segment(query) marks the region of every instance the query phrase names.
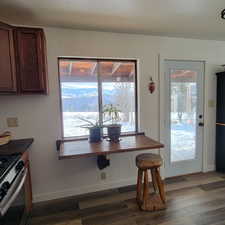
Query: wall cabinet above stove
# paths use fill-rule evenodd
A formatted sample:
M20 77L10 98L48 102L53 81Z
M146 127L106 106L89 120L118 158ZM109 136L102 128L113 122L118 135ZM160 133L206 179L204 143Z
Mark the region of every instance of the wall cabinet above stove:
M16 54L17 78L18 83L19 93L34 93L47 94L47 78L46 53L45 40L44 33L42 29L30 28L16 28L14 31L15 46Z
M13 27L3 23L0 23L0 92L9 93L16 93L17 89L16 82L16 74L15 57L15 53L13 37Z
M0 23L0 89L0 94L47 94L48 90L47 79L47 70L46 49L46 45L44 33L43 29L35 28L15 27Z

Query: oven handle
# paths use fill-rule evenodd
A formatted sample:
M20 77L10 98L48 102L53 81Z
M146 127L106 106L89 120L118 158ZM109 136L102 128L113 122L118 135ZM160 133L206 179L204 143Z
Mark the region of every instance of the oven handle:
M18 195L22 188L26 179L27 173L27 169L26 169L21 172L22 174L22 179L20 176L20 180L19 184L14 192L11 196L7 201L5 205L2 205L4 206L0 208L0 214L3 216L7 211L11 205ZM15 183L17 183L16 181Z

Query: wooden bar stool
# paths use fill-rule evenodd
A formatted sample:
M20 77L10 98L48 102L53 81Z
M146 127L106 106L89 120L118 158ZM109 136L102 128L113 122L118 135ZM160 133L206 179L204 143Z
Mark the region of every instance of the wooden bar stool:
M159 172L159 168L162 164L163 162L162 158L158 155L150 153L144 153L146 154L141 154L136 157L136 165L138 168L137 189L137 193L136 197L137 203L142 210L149 211L154 211L164 209L166 208L166 201L164 188L164 184L162 180ZM152 171L151 172L152 179L152 183L154 191L153 193L149 195L149 189L148 170ZM143 179L143 174L144 176L144 185L142 181Z

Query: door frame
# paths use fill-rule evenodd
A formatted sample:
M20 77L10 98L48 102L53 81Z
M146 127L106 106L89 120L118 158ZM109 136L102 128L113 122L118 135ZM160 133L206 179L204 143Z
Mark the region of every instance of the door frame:
M206 172L210 169L208 169L207 156L207 145L206 141L204 137L206 137L207 127L206 121L207 119L205 101L206 103L206 96L205 89L206 81L205 77L206 71L206 60L198 59L192 59L177 57L171 57L158 54L158 59L159 65L158 63L159 75L159 109L160 114L159 117L159 138L162 143L167 143L166 138L166 128L165 130L166 124L166 112L165 114L166 107L166 103L165 92L166 88L165 83L166 85L165 76L165 66L164 64L165 60L183 61L196 62L200 62L204 63L203 76L203 110L205 125L203 129L202 136L202 172ZM161 152L161 154L165 160L165 151L167 151L166 146L165 147ZM162 172L162 176L165 177L165 162L164 164L164 169Z
M180 60L164 60L164 68L166 68L164 76L165 84L166 84L165 89L165 108L166 106L165 115L165 135L166 139L165 140L165 144L169 151L166 151L165 160L166 176L176 176L198 172L202 172L203 158L203 137L204 127L199 127L197 123L204 121L204 98L203 94L204 90L204 62L200 61ZM171 91L170 87L171 83L170 73L169 68L173 68L177 70L181 69L192 70L197 72L199 76L198 75L196 80L197 88L197 92L196 119L196 123L195 127L196 131L195 142L196 140L195 152L196 150L195 158L187 160L183 160L176 162L171 162L171 138L170 140L171 126L170 114L171 108ZM200 114L203 115L203 120L198 118Z

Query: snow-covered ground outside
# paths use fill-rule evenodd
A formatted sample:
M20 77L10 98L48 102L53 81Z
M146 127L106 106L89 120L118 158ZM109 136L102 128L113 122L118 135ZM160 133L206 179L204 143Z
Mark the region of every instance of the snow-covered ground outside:
M87 125L87 123L78 118L84 118L94 123L98 120L98 112L63 112L64 132L64 137L70 137L79 136L88 135L89 133L88 129L80 127L83 125ZM120 121L120 124L122 124L122 132L127 132L136 130L135 129L135 124L133 120L133 122L129 121L126 122ZM123 115L120 116L123 117Z
M176 113L174 113L171 116L171 161L174 162L184 160L195 159L195 146L196 142L195 140L196 136L195 125L193 122L196 119L190 119L190 115L184 114L182 122L178 121ZM77 136L88 135L89 133L88 129L83 128L79 127L87 123L78 118L84 118L90 120L95 123L98 117L98 112L63 112L64 130L64 137L72 137ZM121 122L122 126L122 132L134 131L135 124L127 122Z
M178 161L194 159L195 158L196 144L196 135L195 114L190 114L184 113L183 117L182 115L182 119L180 122L177 118L177 113L171 113L171 161L174 162Z

